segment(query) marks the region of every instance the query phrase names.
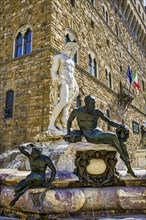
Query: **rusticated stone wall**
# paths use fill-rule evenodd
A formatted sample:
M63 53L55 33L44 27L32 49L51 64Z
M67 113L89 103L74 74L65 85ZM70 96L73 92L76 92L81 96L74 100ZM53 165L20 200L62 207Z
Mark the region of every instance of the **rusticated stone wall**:
M130 129L130 137L128 141L128 149L134 163L134 151L139 148L140 134L134 134L132 130L132 120L137 121L140 125L145 118L144 105L145 105L144 96L144 92L142 88L142 79L145 83L145 89L146 91L145 60L144 53L142 49L130 32L128 27L125 23L123 18L118 15L109 1L95 1L95 7L89 0L75 1L75 7L71 6L70 1L66 0L22 0L19 2L14 0L12 1L1 1L0 15L1 25L1 35L2 45L0 48L0 142L2 151L12 148L21 143L29 141L37 134L47 129L52 108L52 104L50 98L51 85L50 72L53 56L63 50L65 42L65 34L68 29L73 32L80 47L78 54L78 60L76 66L76 75L77 81L84 94L82 98L89 93L95 96L97 103L97 107L101 108L105 114L109 108L111 118L120 121L124 120L124 123L128 125ZM118 96L120 89L120 80L128 89L130 86L126 74L128 63L132 69L136 69L139 75L139 79L141 90L137 91L131 86L130 91L134 90L134 95L135 99L133 105L129 105L127 111L119 105ZM16 33L19 28L26 24L31 25L33 34L32 49L31 53L17 58L13 58L13 46ZM4 112L6 93L9 89L14 89L14 111L13 118L9 119L4 119ZM88 52L93 50L98 66L98 77L96 78L88 73ZM105 74L105 67L108 65L111 71L113 89L107 88L107 82ZM103 18L102 7L105 3L109 13L109 26ZM104 129L108 129L106 123L99 121L99 125ZM115 23L119 28L119 37L116 36L115 29ZM128 42L131 46L131 52L128 52ZM77 104L74 101L72 108ZM95 25L91 26L91 20ZM122 66L122 72L120 72L120 66ZM107 38L109 42L107 46Z

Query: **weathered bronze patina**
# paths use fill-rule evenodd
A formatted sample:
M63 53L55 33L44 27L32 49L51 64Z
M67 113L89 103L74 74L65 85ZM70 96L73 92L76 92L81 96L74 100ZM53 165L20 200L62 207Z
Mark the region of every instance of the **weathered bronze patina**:
M10 203L11 206L14 206L16 202L19 198L28 188L43 187L48 187L48 188L52 187L52 184L51 184L54 179L56 174L56 170L51 160L48 156L42 154L40 149L37 147L32 143L30 143L30 144L26 146L25 145L21 145L20 144L19 149L21 152L22 153L29 158L30 168L31 168L31 172L27 177L26 175L26 179L21 180L15 187L14 189L15 193L15 197L14 198ZM48 182L45 179L45 172L47 168L48 166L51 170L51 176ZM30 154L28 148L28 146L29 148L31 147L32 149Z
M127 172L130 173L133 177L137 177L136 176L131 167L128 154L124 141L126 141L129 136L129 132L128 128L124 125L111 120L105 115L103 113L100 109L95 108L95 98L90 95L89 95L85 97L85 106L82 106L73 110L70 115L69 120L68 118L67 129L68 135L66 136L66 140L73 142L80 140L82 135L85 137L88 142L96 144L108 144L113 146L119 153L121 158L124 162L127 168ZM103 132L101 129L97 128L97 124L99 118L100 118L106 122L110 124L109 125L117 128L116 133L110 132ZM80 128L80 131L75 131L71 132L72 121L76 118L77 119L79 128Z

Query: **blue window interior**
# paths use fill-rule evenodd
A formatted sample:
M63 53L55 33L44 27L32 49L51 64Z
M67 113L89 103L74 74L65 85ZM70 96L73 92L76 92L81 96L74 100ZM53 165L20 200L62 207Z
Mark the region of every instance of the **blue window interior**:
M22 54L22 35L23 34L19 33L16 39L15 44L15 57L21 56Z
M6 97L5 112L5 118L12 118L13 116L13 108L14 96L14 92L11 90L10 90L6 93Z
M24 54L30 53L31 51L31 45L32 33L30 29L28 29L24 37Z

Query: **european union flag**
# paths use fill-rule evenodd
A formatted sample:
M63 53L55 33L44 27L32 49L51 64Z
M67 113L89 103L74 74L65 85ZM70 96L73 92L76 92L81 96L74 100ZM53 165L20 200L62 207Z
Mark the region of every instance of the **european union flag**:
M129 64L128 67L128 68L126 73L129 79L130 84L132 84L132 75Z

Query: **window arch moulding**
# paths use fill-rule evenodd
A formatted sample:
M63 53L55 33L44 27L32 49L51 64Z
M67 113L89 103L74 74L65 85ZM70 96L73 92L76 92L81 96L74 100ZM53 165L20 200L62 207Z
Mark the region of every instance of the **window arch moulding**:
M102 14L105 21L109 26L110 24L110 17L108 7L104 4L102 4Z
M95 53L91 50L89 50L88 53L88 72L95 77L98 78L99 72L98 68L98 64Z
M107 86L112 89L113 89L113 79L111 69L109 65L106 65L105 68L105 74Z
M15 58L23 55L28 53L32 51L32 35L33 31L32 30L32 26L30 25L24 25L20 27L13 36L13 58ZM17 54L17 47L16 42L17 44L17 39L20 34L22 37L22 45L21 50L19 47L20 53ZM28 51L28 41L29 43L29 48L30 48ZM27 36L28 30L29 31L29 35L28 33L29 36ZM27 47L27 50L26 49L25 47ZM26 45L27 43L27 46Z

